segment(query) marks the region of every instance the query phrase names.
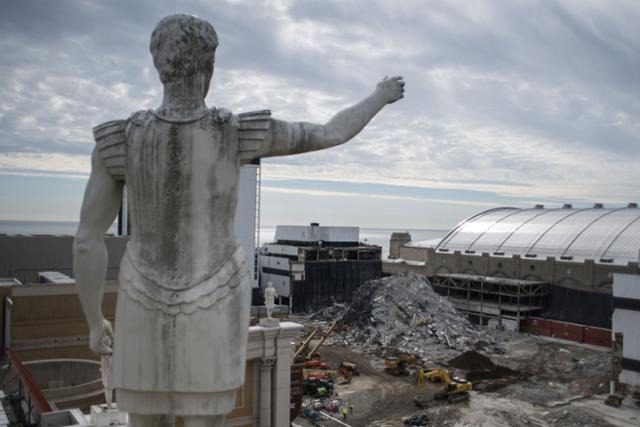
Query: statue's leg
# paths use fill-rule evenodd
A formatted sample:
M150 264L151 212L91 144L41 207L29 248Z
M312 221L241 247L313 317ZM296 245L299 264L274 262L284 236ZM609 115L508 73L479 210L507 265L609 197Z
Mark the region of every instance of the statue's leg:
M162 415L143 415L139 414L129 413L128 427L160 427L162 423L161 424L162 419Z
M215 416L183 416L184 423L184 427L223 427L224 417L223 415L217 415Z

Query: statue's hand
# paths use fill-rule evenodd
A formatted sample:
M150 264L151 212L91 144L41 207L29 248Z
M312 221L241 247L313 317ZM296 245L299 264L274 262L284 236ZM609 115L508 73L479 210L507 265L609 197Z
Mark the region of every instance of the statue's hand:
M103 318L101 327L94 328L90 329L89 346L92 351L99 355L108 355L112 354L113 338L113 331L111 323L107 320Z
M401 76L395 76L390 78L386 77L381 81L377 85L376 91L380 93L383 97L386 103L392 103L397 101L402 98L403 98L405 82Z

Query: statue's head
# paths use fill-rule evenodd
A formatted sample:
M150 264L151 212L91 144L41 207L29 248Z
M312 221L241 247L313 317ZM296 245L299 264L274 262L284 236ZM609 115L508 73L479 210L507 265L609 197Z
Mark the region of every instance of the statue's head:
M178 14L165 17L157 24L151 36L150 49L154 63L163 84L187 77L203 73L207 80L207 88L213 72L215 53L218 43L218 37L212 25L204 20L191 15Z

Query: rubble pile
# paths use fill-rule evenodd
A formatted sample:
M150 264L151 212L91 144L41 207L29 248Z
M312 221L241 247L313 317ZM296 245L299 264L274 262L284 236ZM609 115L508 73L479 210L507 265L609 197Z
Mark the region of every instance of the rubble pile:
M316 312L309 317L314 320L318 320L322 321L329 320L333 320L338 318L342 316L347 308L347 305L344 303L340 303L334 302L333 304L323 309Z
M562 409L560 410L550 411L544 415L544 420L554 426L572 427L595 426L614 426L601 418L590 414L585 411L573 410L566 410Z
M484 333L473 325L443 297L437 294L425 277L412 273L403 273L381 279L366 282L354 293L352 302L342 314L346 331L341 334L345 344L370 352L381 354L403 353L416 355L422 358L432 358L434 354L447 354L469 350L498 351L499 347L492 336ZM331 313L324 312L317 314L328 320L339 318L331 307Z
M427 416L428 415L422 414L420 415L414 415L410 417L406 417L402 419L403 423L407 426L420 427L424 427L428 425L429 424L429 420Z

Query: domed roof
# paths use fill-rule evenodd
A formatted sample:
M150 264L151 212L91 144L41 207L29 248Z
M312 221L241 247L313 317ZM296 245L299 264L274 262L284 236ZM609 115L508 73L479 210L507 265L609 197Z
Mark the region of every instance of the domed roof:
M466 219L450 231L435 247L436 251L448 252L459 251L465 254L477 254L488 253L493 256L506 256L519 255L530 258L543 259L549 257L580 262L590 258L598 263L626 264L631 261L638 262L640 251L640 210L634 205L624 208L602 208L597 205L592 208L576 209L569 207L554 209L546 209L539 207L529 209L501 208L488 210Z

